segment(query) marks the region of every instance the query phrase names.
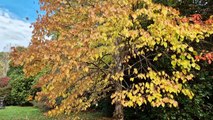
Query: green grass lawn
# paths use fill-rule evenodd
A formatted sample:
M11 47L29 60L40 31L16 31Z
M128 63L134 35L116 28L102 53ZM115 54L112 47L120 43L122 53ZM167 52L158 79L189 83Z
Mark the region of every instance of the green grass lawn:
M4 109L0 109L0 120L47 120L47 117L42 114L39 110L39 109L32 107L25 107L13 106L9 106Z
M43 115L43 114L39 109L32 107L28 107L12 106L8 106L4 109L0 109L0 120L62 120L66 118L62 116L55 118L49 118ZM101 113L93 112L85 112L87 113L82 113L79 115L82 120L110 120L106 118L103 118L101 115ZM71 117L70 120L72 120Z

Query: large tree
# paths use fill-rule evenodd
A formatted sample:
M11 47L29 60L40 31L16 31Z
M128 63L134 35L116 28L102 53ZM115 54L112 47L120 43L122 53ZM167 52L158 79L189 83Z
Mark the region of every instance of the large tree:
M173 8L154 3L150 0L59 0L55 1L45 0L40 0L41 5L41 9L45 11L45 15L39 17L36 23L34 23L34 28L32 42L27 50L20 52L14 50L13 57L15 64L23 65L25 74L31 77L44 69L51 70L39 80L38 85L42 87L42 91L38 93L37 100L47 99L49 105L55 108L47 113L50 115L56 115L62 113L67 113L85 110L107 94L111 93L112 103L116 104L114 115L118 119L123 119L122 107L133 107L140 106L144 104L150 104L154 107L163 106L167 105L177 107L178 103L173 97L179 94L183 94L191 98L194 96L187 84L193 77L192 69L199 69L199 65L196 64L194 57L197 53L191 44L198 44L199 40L203 39L213 33L212 21L197 23L194 19L181 16L179 12ZM60 104L55 101L59 98L61 99Z

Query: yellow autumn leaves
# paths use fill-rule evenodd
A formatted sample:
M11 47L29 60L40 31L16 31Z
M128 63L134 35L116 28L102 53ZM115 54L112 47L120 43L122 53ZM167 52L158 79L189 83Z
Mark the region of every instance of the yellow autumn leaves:
M113 98L113 102L118 101L123 101L121 102L124 106L129 107L131 107L144 104L150 103L153 107L158 106L165 106L165 104L171 105L177 107L178 102L174 100L174 95L176 95L182 93L187 96L191 99L193 97L193 93L188 89L183 89L182 82L183 84L184 82L192 79L193 75L190 75L186 77L183 73L178 71L174 72L174 76L171 77L163 71L159 72L154 71L150 68L148 68L148 73L144 74L136 72L136 68L134 68L134 74L136 74L138 79L134 82L140 82L137 84L133 84L132 88L129 90L125 90L121 92L117 92L111 96ZM130 81L134 81L134 78L130 78Z
M61 113L67 113L85 110L100 99L111 93L112 103L120 102L125 107L134 107L149 104L155 107L163 106L167 105L177 107L178 105L175 96L182 94L187 96L191 99L194 95L187 86L187 81L193 80L194 76L191 71L195 69L200 69L194 58L196 51L189 43L198 41L213 33L213 25L205 26L188 23L182 23L179 19L183 18L177 10L158 4L154 3L150 0L104 0L96 0L92 1L88 0L72 1L66 2L63 0L52 1L48 0L42 0L43 8L47 13L34 24L34 33L31 46L29 46L28 50L23 52L21 58L16 62L24 65L25 71L29 76L37 73L43 69L48 68L49 70L45 75L41 77L38 83L42 90L38 95L38 101L45 97L54 109L48 115L57 115ZM53 40L44 40L48 34L55 34L59 35ZM119 81L121 89L116 91L114 89ZM56 98L61 98L60 104L55 103ZM133 9L133 5L138 7ZM120 66L119 71L116 67Z

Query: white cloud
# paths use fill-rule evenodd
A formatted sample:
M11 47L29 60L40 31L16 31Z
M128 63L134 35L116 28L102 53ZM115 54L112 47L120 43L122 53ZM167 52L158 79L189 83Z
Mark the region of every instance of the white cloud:
M23 46L27 47L28 46L31 39L32 33L32 28L30 28L30 23L17 19L14 15L7 10L3 9L0 8L0 51L3 51L5 47L9 45L16 46Z

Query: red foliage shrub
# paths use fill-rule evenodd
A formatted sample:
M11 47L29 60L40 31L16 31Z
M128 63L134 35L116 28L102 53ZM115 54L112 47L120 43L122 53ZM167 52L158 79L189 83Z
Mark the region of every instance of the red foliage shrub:
M210 65L212 63L213 59L213 52L208 52L206 53L202 53L201 55L197 56L195 56L195 59L199 61L200 60L207 61Z
M190 16L190 21L194 22L194 24L202 24L202 16L199 14L194 14Z
M184 23L188 23L191 22L195 24L205 25L206 23L208 25L213 24L213 16L212 16L208 19L204 21L202 21L202 16L199 14L193 14L188 17L185 17L181 19L180 18L180 22Z
M1 78L0 79L0 87L4 87L8 85L10 78L8 77L3 77Z

